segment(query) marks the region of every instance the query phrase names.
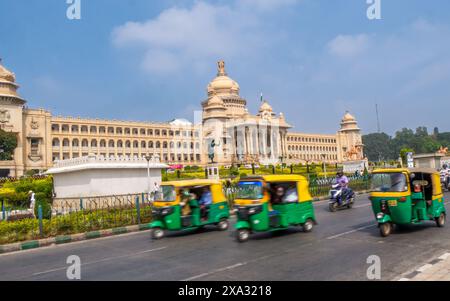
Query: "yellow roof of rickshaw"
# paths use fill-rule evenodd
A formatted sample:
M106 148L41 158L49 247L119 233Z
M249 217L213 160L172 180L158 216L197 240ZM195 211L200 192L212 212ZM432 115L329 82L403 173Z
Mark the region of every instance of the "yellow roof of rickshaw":
M221 181L217 180L209 179L193 179L189 180L184 180L174 181L162 182L161 185L164 186L187 187L196 186L205 186L210 185L221 184Z
M379 168L381 169L376 169L372 172L375 173L401 173L406 172L404 173L409 173L409 170L406 168Z
M241 178L241 180L252 180L261 179L267 182L286 182L293 181L291 182L302 181L307 181L306 177L305 177L301 175L257 175L253 176L249 176L244 178Z
M430 168L413 168L409 169L405 168L394 168L390 169L384 168L386 169L377 169L372 172L375 173L409 173L407 174L414 173L419 173L434 174L438 173L438 171L434 169Z

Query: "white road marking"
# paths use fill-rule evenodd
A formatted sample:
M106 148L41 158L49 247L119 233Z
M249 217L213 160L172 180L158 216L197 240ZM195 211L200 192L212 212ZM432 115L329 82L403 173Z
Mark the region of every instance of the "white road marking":
M423 272L428 269L432 267L434 265L428 264L426 264L424 265L416 270L416 271L421 272Z
M406 278L402 278L397 281L409 281L411 280Z
M329 239L333 239L349 234L365 229L370 228L376 226L376 224L372 224L374 225L370 225L362 227L349 231L335 235L328 237L326 238Z
M167 246L148 250L147 250L134 253L130 254L127 254L119 256L105 258L95 261L88 262L86 263L82 263L81 266L84 266L97 263L113 260L122 258L131 257L160 250L168 248L166 247ZM67 265L63 267L57 268L44 271L31 274L34 276L51 273L53 272L67 269Z
M201 278L217 273L234 269L257 261L271 257L276 255L266 255L268 256L263 256L249 261L241 262L225 267L212 270L209 272L207 272L193 276L189 277L180 281L191 281L196 279Z
M445 260L450 256L450 253L446 253L442 255L439 257L440 258L438 259Z

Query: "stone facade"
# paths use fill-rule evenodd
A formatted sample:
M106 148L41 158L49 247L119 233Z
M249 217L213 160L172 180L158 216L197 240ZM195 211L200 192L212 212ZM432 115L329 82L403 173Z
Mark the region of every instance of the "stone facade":
M27 170L45 170L53 166L53 161L82 157L92 154L105 157L118 156L141 157L148 154L159 156L164 164L205 165L210 161L220 165L243 164L260 164L320 162L324 161L330 163L363 159L363 146L361 142L361 132L354 117L347 112L341 122L341 129L335 135L309 134L297 133L289 131L290 127L282 113L276 114L266 100L262 101L257 114L253 115L249 113L246 100L240 97L240 85L226 74L224 61L219 61L217 76L207 85L207 97L202 103L202 120L195 124L183 119L176 119L167 123L90 119L55 116L45 109L31 109L26 106L26 101L18 95L15 75L0 64L0 128L6 131L16 133L18 138L18 146L11 161L0 161L1 175L20 176Z

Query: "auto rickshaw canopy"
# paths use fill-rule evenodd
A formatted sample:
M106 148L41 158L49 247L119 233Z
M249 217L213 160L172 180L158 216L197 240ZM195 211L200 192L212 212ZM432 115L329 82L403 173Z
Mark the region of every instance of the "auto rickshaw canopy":
M268 183L290 183L294 182L297 184L298 200L300 202L312 201L311 195L309 191L309 184L307 178L301 175L260 175L254 176L242 177L240 181L262 181L265 185ZM268 202L269 200L267 196L261 202Z
M175 205L179 203L181 198L180 197L182 191L185 187L187 189L192 188L209 187L211 193L212 199L212 203L220 203L226 201L226 198L223 192L222 187L222 182L218 180L208 179L194 179L190 180L184 180L163 182L160 187L167 186L171 186L175 188L176 196L176 201L166 205Z
M428 176L431 183L427 183L427 185L432 185L432 193L434 197L439 196L443 194L440 179L440 175L438 171L434 169L430 168L397 168L389 169L383 168L385 169L378 169L373 171L373 174L403 173L407 175L406 182L407 180L408 190L401 193L406 194L410 194L414 187L413 186L415 181L421 181L419 184L423 186L424 176ZM372 192L371 194L397 194L401 192L376 192Z

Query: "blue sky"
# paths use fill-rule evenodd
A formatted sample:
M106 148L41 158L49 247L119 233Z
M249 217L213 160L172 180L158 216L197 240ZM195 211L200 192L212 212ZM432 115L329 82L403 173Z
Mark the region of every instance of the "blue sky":
M81 0L81 20L68 20L66 16L67 0L0 0L0 54L4 65L16 73L21 95L27 99L30 107L50 109L54 115L64 115L128 120L165 121L178 117L194 120L193 110L200 110L200 102L205 99L207 83L216 75L216 60L225 59L228 75L240 83L242 96L246 98L251 113L256 113L259 103L258 96L261 91L276 111L284 113L288 121L300 132L334 133L343 114L348 110L356 116L364 133L376 132L375 103L379 103L382 129L391 134L397 129L422 125L450 130L450 0L381 0L382 20L367 20L367 0L222 0L213 1Z

